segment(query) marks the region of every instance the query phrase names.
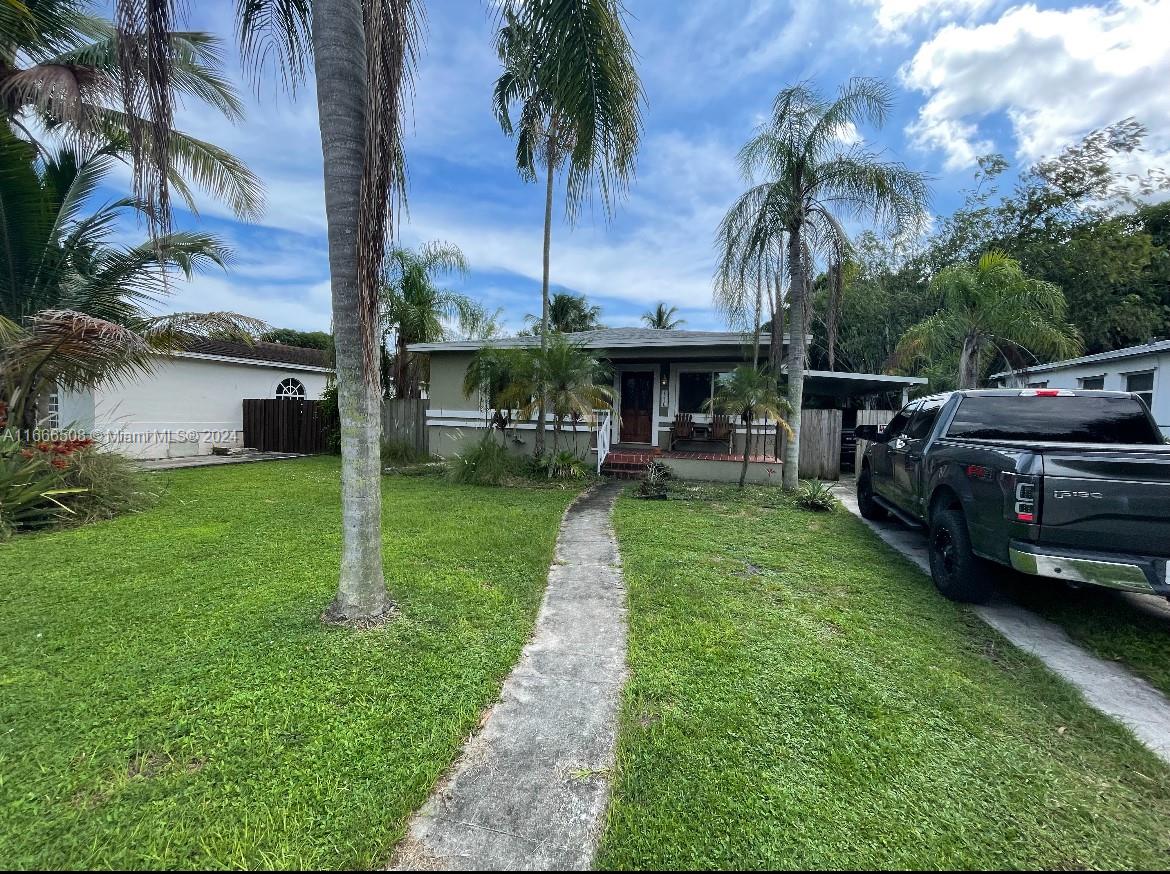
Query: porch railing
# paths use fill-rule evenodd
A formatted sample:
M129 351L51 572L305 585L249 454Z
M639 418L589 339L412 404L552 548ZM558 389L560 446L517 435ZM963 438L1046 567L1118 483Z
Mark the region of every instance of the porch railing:
M610 450L611 440L611 411L605 410L598 413L600 423L597 432L597 473L600 474L603 465Z

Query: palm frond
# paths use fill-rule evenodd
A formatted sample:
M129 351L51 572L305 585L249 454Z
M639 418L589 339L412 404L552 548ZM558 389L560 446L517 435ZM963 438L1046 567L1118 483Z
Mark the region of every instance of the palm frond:
M311 33L311 0L236 0L236 29L240 52L246 68L250 70L257 86L269 69L278 72L285 88L292 94L303 83L313 56Z

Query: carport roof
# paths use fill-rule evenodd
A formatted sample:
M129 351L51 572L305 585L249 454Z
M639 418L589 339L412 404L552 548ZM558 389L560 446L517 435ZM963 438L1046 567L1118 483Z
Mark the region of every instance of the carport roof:
M907 376L810 370L805 372L804 394L840 398L856 397L892 391L899 391L915 386L924 385L928 382L927 378Z

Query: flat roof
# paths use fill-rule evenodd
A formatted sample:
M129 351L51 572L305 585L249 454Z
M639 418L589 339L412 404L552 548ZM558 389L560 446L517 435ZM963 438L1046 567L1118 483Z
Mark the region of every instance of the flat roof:
M586 348L600 350L642 348L704 347L741 347L750 341L750 333L651 329L647 328L612 328L564 334L564 336ZM486 346L501 348L521 348L539 345L540 336L521 336L488 340L452 341L410 344L408 350L414 352L443 352L474 351ZM767 346L770 342L770 334L761 334L760 345ZM784 335L783 342L788 343L788 335Z
M928 380L922 377L828 371L807 370L805 374L805 394L828 396L840 398L860 396L898 390L926 384Z
M1161 340L1149 343L1071 359L996 373L991 376L992 379L1010 376L1016 374L1044 372L1070 367L1122 359L1166 352L1170 352L1170 340Z

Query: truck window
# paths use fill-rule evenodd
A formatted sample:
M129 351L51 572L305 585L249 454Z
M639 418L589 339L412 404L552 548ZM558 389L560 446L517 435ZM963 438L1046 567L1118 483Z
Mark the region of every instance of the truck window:
M909 439L924 439L929 436L935 425L939 412L945 401L945 398L931 398L923 401L905 432L905 436Z
M947 432L948 437L1013 441L1127 444L1158 444L1164 442L1140 402L1130 397L1047 396L972 396L962 400Z
M883 435L891 438L900 435L904 432L917 403L915 403L898 412L882 431Z

